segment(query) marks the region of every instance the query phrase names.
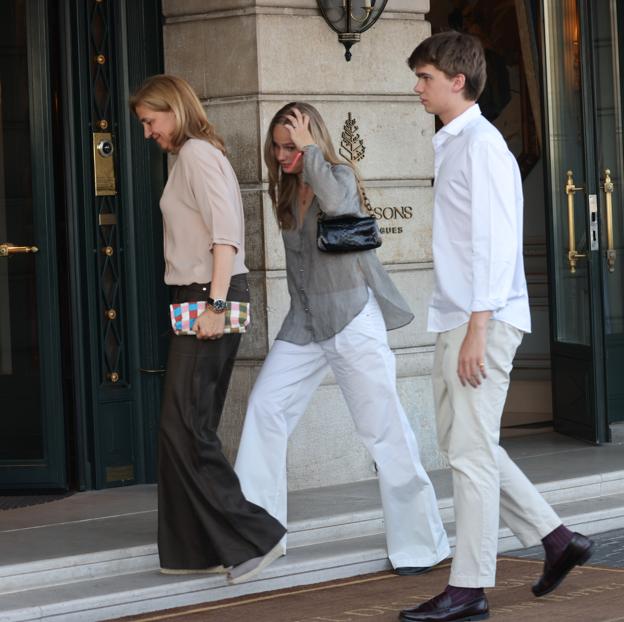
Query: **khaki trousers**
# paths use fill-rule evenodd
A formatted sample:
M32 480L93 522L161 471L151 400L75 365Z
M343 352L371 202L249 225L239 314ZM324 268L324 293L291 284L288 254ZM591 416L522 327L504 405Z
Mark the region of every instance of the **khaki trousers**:
M509 384L513 358L522 338L522 331L504 322L492 320L489 322L485 362L487 377L478 388L462 385L457 375L459 351L467 330L467 324L438 335L434 360L433 381L439 443L452 468L456 525L456 550L451 569L450 584L459 587L491 587L495 585L499 516L526 547L539 544L541 539L562 523L559 518L499 444L500 422Z

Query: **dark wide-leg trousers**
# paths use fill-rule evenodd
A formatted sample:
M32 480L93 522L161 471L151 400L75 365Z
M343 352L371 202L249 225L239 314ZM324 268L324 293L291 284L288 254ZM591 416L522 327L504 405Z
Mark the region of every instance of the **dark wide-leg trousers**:
M241 335L228 334L217 340L199 340L192 336L171 336L159 433L158 535L158 544L161 567L171 569L203 569L220 565L228 567L266 553L281 539L286 530L279 522L260 507L247 501L243 495L235 472L223 453L217 431ZM203 300L209 292L209 285L193 285L173 288L173 302ZM232 277L228 300L247 301L249 296L245 274Z

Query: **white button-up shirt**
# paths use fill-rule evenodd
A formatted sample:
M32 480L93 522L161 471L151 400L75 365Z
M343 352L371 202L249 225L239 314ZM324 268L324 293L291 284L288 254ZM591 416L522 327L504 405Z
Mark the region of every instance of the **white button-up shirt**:
M476 103L434 135L435 165L433 231L433 250L435 287L429 308L428 331L445 332L468 322L471 312L493 311L493 319L504 321L525 332L530 332L530 315L523 261L523 201L521 177L517 163L498 130L482 116Z

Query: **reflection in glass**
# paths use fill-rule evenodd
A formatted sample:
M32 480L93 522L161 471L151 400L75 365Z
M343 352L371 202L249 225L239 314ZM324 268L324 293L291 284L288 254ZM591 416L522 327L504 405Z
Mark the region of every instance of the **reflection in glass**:
M596 13L596 27L598 31L594 37L594 48L596 72L597 142L599 146L598 163L600 173L604 180L604 171L608 168L615 188L612 194L613 234L614 248L616 252L615 267L613 273L608 270L606 256L607 242L605 194L602 187L600 195L602 222L601 248L604 290L605 335L622 335L624 331L624 252L624 193L622 173L624 169L622 123L622 104L620 94L620 73L617 31L618 18L617 13L617 3L603 0L596 3L593 9Z
M590 344L590 321L588 304L588 285L587 262L582 259L578 261L575 274L571 273L568 262L568 227L567 196L565 190L567 170L573 170L575 185L584 188L586 177L584 158L580 47L580 23L576 0L564 0L560 2L544 2L547 85L547 110L551 111L548 119L551 180L551 198L553 209L554 250L556 278L557 341L580 344ZM573 210L576 228L576 244L578 252L585 252L587 247L586 234L586 193L581 191L576 193Z
M622 373L624 369L624 171L622 116L621 80L620 72L623 68L620 59L624 57L620 49L623 33L618 33L618 23L622 23L622 17L617 14L620 3L613 0L600 0L591 6L595 16L594 48L596 83L595 92L596 104L598 159L597 163L601 178L601 187L599 193L601 224L601 266L602 272L607 390L607 412L609 421L621 421L624 415L624 389L622 383ZM608 168L613 184L612 201L612 221L611 236L607 234L607 198L604 186L605 172ZM612 237L615 261L610 271L607 256L609 238Z

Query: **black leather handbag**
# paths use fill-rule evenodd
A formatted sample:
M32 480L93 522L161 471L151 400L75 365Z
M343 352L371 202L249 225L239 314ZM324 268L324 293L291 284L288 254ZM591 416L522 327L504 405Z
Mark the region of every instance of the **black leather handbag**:
M370 250L380 247L382 243L381 235L375 218L371 216L360 217L350 216L331 218L321 215L317 222L317 247L324 252L350 252Z

